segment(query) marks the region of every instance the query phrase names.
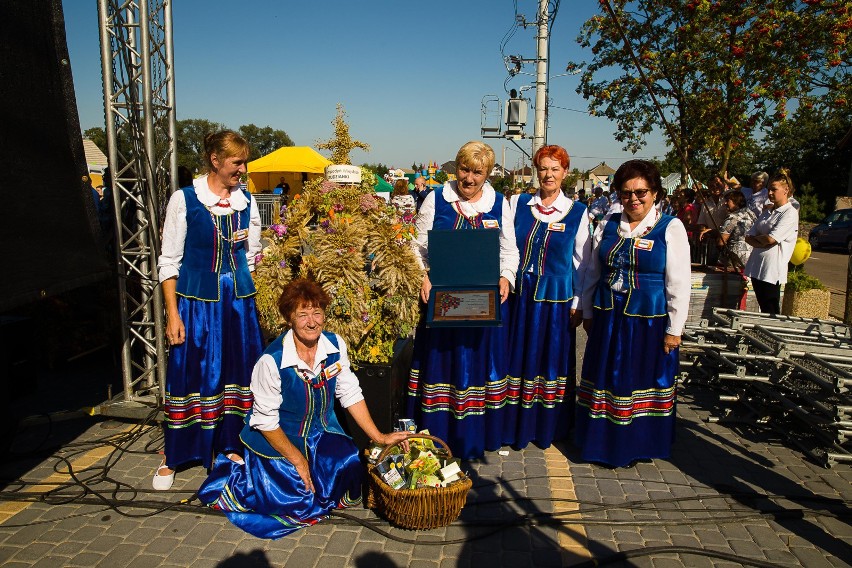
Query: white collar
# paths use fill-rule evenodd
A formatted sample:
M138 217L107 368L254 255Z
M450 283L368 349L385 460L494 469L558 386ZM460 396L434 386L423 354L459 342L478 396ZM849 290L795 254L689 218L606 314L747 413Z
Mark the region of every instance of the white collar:
M293 331L289 330L285 335L283 339L283 344L282 359L280 368L295 367L313 372L304 361L299 358L296 349ZM340 352L339 349L323 334L321 334L318 343L315 358L315 363L326 360L329 354Z
M485 181L480 199L472 203L461 198L457 191L457 180L448 181L443 185L442 195L445 200L450 203L455 202L465 203L469 206L474 208L478 212L488 212L493 208L496 198L496 192L489 182Z
M560 190L556 198L550 207L554 208L559 212L564 212L570 209L573 201L569 198ZM536 205L542 205L540 193L538 189L529 202L529 206L533 207Z
M660 214L655 207L651 207L649 211L646 215L632 231L630 229L628 216L622 212L619 228L621 235L627 238L631 238L636 236L640 236L644 234L646 230L653 226L657 221L660 215Z
M193 184L196 196L202 204L209 208L214 208L221 198L210 190L207 179L207 175L203 175L193 180ZM230 203L230 208L236 211L243 211L248 205L248 201L244 193L240 190L239 186L230 187L230 195L228 199ZM215 207L221 210L226 208Z

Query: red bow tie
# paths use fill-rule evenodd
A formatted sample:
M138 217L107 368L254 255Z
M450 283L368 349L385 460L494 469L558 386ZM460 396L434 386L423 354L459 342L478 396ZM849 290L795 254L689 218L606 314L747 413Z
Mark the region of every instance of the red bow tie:
M536 207L539 212L544 215L548 215L557 211L557 208L556 208L552 206L548 206L546 207L540 204L536 204Z
M230 207L230 203L228 199L221 199L217 202L216 206L222 208L228 208Z

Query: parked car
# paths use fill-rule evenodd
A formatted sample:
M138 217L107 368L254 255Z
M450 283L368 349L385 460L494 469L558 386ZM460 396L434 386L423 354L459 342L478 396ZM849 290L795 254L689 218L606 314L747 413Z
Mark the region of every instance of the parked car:
M832 247L843 247L852 255L852 208L847 208L834 211L826 217L809 232L809 241L813 249Z

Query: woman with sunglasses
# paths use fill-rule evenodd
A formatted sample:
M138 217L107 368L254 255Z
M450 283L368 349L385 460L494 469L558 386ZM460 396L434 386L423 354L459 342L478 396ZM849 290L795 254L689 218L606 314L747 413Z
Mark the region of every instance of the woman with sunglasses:
M589 334L578 391L578 409L576 419L576 439L585 460L615 467L629 466L641 459L668 458L673 439L675 418L675 378L678 372L678 348L689 305L691 280L689 244L685 228L679 219L659 212L654 205L664 192L658 170L651 162L630 159L616 171L612 185L620 199L624 211L605 217L595 230L592 253L585 281L583 300L584 327Z

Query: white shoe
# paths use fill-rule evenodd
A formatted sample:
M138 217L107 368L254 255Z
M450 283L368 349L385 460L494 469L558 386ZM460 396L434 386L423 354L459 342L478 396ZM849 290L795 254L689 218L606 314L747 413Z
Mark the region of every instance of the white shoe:
M164 491L168 490L172 487L175 477L175 472L165 475L161 475L160 472L165 469L169 469L165 464L164 460L157 469L153 477L153 489L160 491Z

